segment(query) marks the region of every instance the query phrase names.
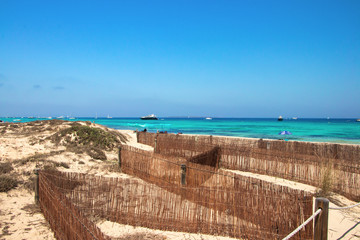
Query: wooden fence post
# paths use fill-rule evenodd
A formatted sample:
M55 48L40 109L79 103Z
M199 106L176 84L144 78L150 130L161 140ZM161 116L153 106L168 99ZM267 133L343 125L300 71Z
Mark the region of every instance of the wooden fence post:
M186 166L185 164L181 164L181 185L186 185Z
M120 145L119 149L118 158L118 163L120 171L121 171L121 150L122 150Z
M39 202L39 169L37 168L35 169L34 170L34 174L36 175L35 178L35 203L38 204Z
M329 205L329 201L328 199L319 197L320 198L316 198L315 207L315 211L321 208L322 210L319 215L318 214L315 218L314 233L314 240L327 240L328 228L328 215Z
M154 142L154 153L158 152L157 151L157 140L158 134L156 134Z

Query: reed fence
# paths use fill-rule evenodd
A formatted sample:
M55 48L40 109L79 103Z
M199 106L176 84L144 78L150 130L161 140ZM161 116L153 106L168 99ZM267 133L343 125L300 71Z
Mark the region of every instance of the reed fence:
M45 171L39 171L39 202L41 210L44 216L49 223L52 230L53 230L54 234L57 239L71 240L72 239L77 240L82 239L105 240L109 238L104 235L96 225L85 216L83 211L76 206L72 201L72 199L66 196L64 189L70 191L76 188L80 183L73 178L65 178L59 179L53 176L60 176L60 173L53 174Z
M158 189L172 195L176 199L181 199L185 202L178 203L168 199L164 199L165 203L174 204L163 209L174 211L178 228L191 232L200 232L235 237L245 239L278 239L284 237L312 214L312 196L304 192L228 172L217 168L219 149L215 148L199 155L186 158L165 156L123 145L121 149L121 166L123 172L136 176L146 181L153 183ZM295 239L312 239L312 226L310 225L297 234ZM171 219L167 219L161 229L168 229L173 223ZM184 172L183 165L185 165L185 183L181 179ZM186 202L192 206L183 205Z
M210 136L201 136L173 134L160 134L145 132L138 132L138 142L153 146L156 153L172 156L189 157L195 156L211 149L216 146L221 148L220 167L229 169L253 172L297 181L318 187L321 187L326 177L331 181L331 190L356 201L360 201L360 145L354 145L323 143L254 139L228 137Z

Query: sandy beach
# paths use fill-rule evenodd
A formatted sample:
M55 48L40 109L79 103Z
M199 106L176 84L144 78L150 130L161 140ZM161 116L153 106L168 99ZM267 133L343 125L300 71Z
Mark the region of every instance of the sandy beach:
M116 145L100 152L94 148L74 148L72 144L76 143L76 139L58 140L59 133L73 126L74 122L60 121L43 121L28 123L0 123L0 158L1 170L5 169L5 165L11 167L0 174L13 177L18 181L17 187L5 192L0 192L0 239L55 239L52 231L34 201L33 185L35 176L33 170L37 168L55 168L61 171L87 173L105 176L131 178L131 176L118 172L118 154ZM96 224L105 234L115 239L216 239L223 240L232 238L187 233L162 231L124 225L102 220ZM329 239L360 239L360 206L347 210L330 210L329 217ZM77 122L75 126L87 126L97 128L113 134L116 144L120 143L151 151L152 147L137 143L136 134L129 130L114 130L89 122ZM249 176L292 188L314 193L319 189L315 187L279 178L245 172L236 171L237 174ZM330 199L330 207L348 206L357 203L337 194L333 194Z

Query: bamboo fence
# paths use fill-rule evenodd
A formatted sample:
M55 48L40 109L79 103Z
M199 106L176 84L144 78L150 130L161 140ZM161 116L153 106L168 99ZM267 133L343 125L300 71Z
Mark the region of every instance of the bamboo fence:
M90 239L97 240L105 240L110 238L105 236L95 224L88 219L80 209L76 207L72 201L65 196L63 189L67 189L69 191L73 190L80 183L73 178L66 178L59 181L50 174L44 171L39 171L39 201L41 210L44 216L47 220L57 239L72 240L72 239L80 240L81 239L86 240Z
M321 188L325 178L331 179L331 190L356 201L360 201L360 145L353 145L337 144L271 140L210 136L202 136L171 134L160 134L145 132L138 132L138 142L150 145L154 147L156 153L172 156L189 157L195 156L211 149L216 146L220 147L221 151L221 155L219 163L220 167L234 170L247 171L294 180Z
M191 230L188 226L178 227L182 229L188 227L187 231L215 234L246 239L276 239L284 237L312 214L312 196L303 192L274 184L224 171L217 168L219 149L215 148L199 155L187 159L183 158L167 157L127 146L123 146L121 150L121 165L124 172L138 177L154 184L165 191L171 193L194 205L197 213L190 218L186 217L186 222L193 223L196 228ZM299 239L312 239L312 226L309 225L295 237ZM185 184L181 182L182 166L186 164L186 179ZM169 208L175 211L183 211L176 208Z

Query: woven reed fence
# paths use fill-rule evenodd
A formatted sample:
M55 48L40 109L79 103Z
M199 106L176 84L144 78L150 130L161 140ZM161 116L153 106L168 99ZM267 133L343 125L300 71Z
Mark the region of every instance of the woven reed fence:
M322 143L316 143L289 141L270 140L209 136L178 135L172 134L162 134L138 132L138 140L140 143L149 144L155 147L155 152L167 155L175 156L188 157L195 156L216 146L221 147L221 157L219 165L223 168L252 172L299 181L314 186L321 187L324 178L328 177L331 181L331 190L356 201L360 200L360 145L353 145Z
M39 201L41 210L44 216L49 223L51 228L53 231L56 238L59 239L69 240L74 239L79 240L81 239L86 240L90 239L101 240L109 239L97 228L95 224L88 219L84 214L66 195L63 189L70 191L80 184L73 178L60 179L54 178L54 175L44 171L39 171Z
M124 172L138 177L153 184L192 205L194 209L186 207L191 212L184 215L184 209L166 207L175 211L181 211L175 216L183 216L187 219L179 219L180 222L186 222L185 226L178 226L189 232L197 232L215 234L246 239L278 239L284 237L312 214L312 196L303 192L274 184L217 169L217 162L219 150L215 148L199 155L187 159L178 157L168 157L124 145L121 150L121 165ZM312 239L312 225L308 225L294 239ZM182 170L181 165L186 165L186 180L184 185L181 180ZM173 200L165 200L165 202L173 202ZM170 218L166 222L171 223ZM206 163L204 165L198 163ZM180 204L180 208L184 206Z

